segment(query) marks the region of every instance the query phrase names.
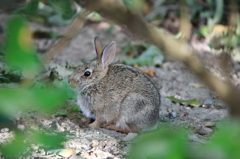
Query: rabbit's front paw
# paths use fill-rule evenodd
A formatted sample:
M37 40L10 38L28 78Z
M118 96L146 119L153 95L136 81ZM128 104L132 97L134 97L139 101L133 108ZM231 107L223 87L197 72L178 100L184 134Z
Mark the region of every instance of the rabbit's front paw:
M102 118L96 118L94 122L90 124L89 123L89 127L96 128L100 128L102 126L103 122L101 119Z
M100 126L99 122L96 120L92 123L88 125L90 126L88 127L95 128L99 128Z

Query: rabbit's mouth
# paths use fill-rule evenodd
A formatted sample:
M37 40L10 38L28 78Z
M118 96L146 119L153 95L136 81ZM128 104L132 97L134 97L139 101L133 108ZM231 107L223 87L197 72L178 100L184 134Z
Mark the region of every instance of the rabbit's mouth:
M87 85L85 85L81 88L80 92L84 91L84 90L90 86L91 84Z

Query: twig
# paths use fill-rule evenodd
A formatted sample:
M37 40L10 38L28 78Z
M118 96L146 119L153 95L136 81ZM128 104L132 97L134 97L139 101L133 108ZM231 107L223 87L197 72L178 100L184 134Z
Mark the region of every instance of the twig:
M60 53L61 53L63 47L67 45L70 41L83 26L85 21L85 16L90 13L86 11L82 12L84 13L78 15L74 20L69 27L67 32L57 43L53 45L51 49L45 54L44 59L49 62L54 56Z
M189 41L191 36L192 30L192 26L188 18L188 15L186 1L184 0L179 2L180 4L180 12L181 10L180 14L181 12L180 21L180 26L179 30L183 35L184 37L183 38L188 41Z

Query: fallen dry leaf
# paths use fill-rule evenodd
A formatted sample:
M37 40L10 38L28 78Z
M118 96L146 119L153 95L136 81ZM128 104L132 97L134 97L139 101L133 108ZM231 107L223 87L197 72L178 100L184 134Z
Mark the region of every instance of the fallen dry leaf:
M204 87L204 85L199 83L190 83L189 86L192 86L198 88Z
M226 31L230 28L229 27L222 25L216 25L213 27L212 34L218 34Z
M134 64L135 69L136 68L139 68L139 65L138 64Z
M156 76L155 75L155 72L151 70L142 70L142 72L147 74L152 77Z
M188 115L186 114L188 113L182 113L179 115L184 116Z

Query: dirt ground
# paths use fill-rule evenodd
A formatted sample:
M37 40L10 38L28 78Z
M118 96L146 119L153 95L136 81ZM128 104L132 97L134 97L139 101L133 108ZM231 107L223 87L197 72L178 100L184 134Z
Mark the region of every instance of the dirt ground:
M155 72L153 79L157 84L161 95L160 118L157 126L161 128L166 125L170 125L174 128L183 127L189 131L189 141L194 144L201 144L206 142L206 139L210 138L215 129L215 125L220 122L228 116L227 108L225 104L220 100L216 94L212 92L197 79L194 74L185 67L182 63L170 60L166 60L160 67L140 67L139 70L151 70ZM129 151L130 145L134 138L137 134L130 133L128 135L105 129L98 129L88 128L87 124L88 120L84 117L81 119L76 119L74 113L73 116L61 117L41 116L34 113L25 113L19 112L15 118L19 129L23 131L34 130L41 130L41 128L50 128L54 131L59 132L65 132L68 139L64 144L64 148L71 148L78 154L69 158L92 158L101 159L105 158L110 159L124 158ZM129 44L140 43L128 35L119 26L115 26L113 31L109 33L108 28L111 26L107 23L103 22L99 24L86 25L81 30L62 51L62 52L53 59L52 63L63 66L67 63L71 66L76 66L81 64L81 60L95 58L95 52L93 44L93 40L96 35L101 38L104 45L111 41L115 41L117 45L117 56L116 60L121 62L124 57L121 53L124 47ZM61 35L66 32L67 26L55 27L46 27L36 23L30 23L31 30L52 31L56 32ZM204 105L197 107L191 107L170 101L166 96L173 96L177 98L187 100L195 98ZM46 39L35 39L34 43L39 51L43 54L48 50L50 45L53 44L56 40L44 38ZM33 150L32 157L49 157L45 151L37 145L33 145L29 150ZM4 143L7 139L13 135L11 131L4 128L0 130L0 144ZM76 101L69 101L70 105L74 105ZM66 72L67 77L70 72ZM205 44L204 47L208 48Z

